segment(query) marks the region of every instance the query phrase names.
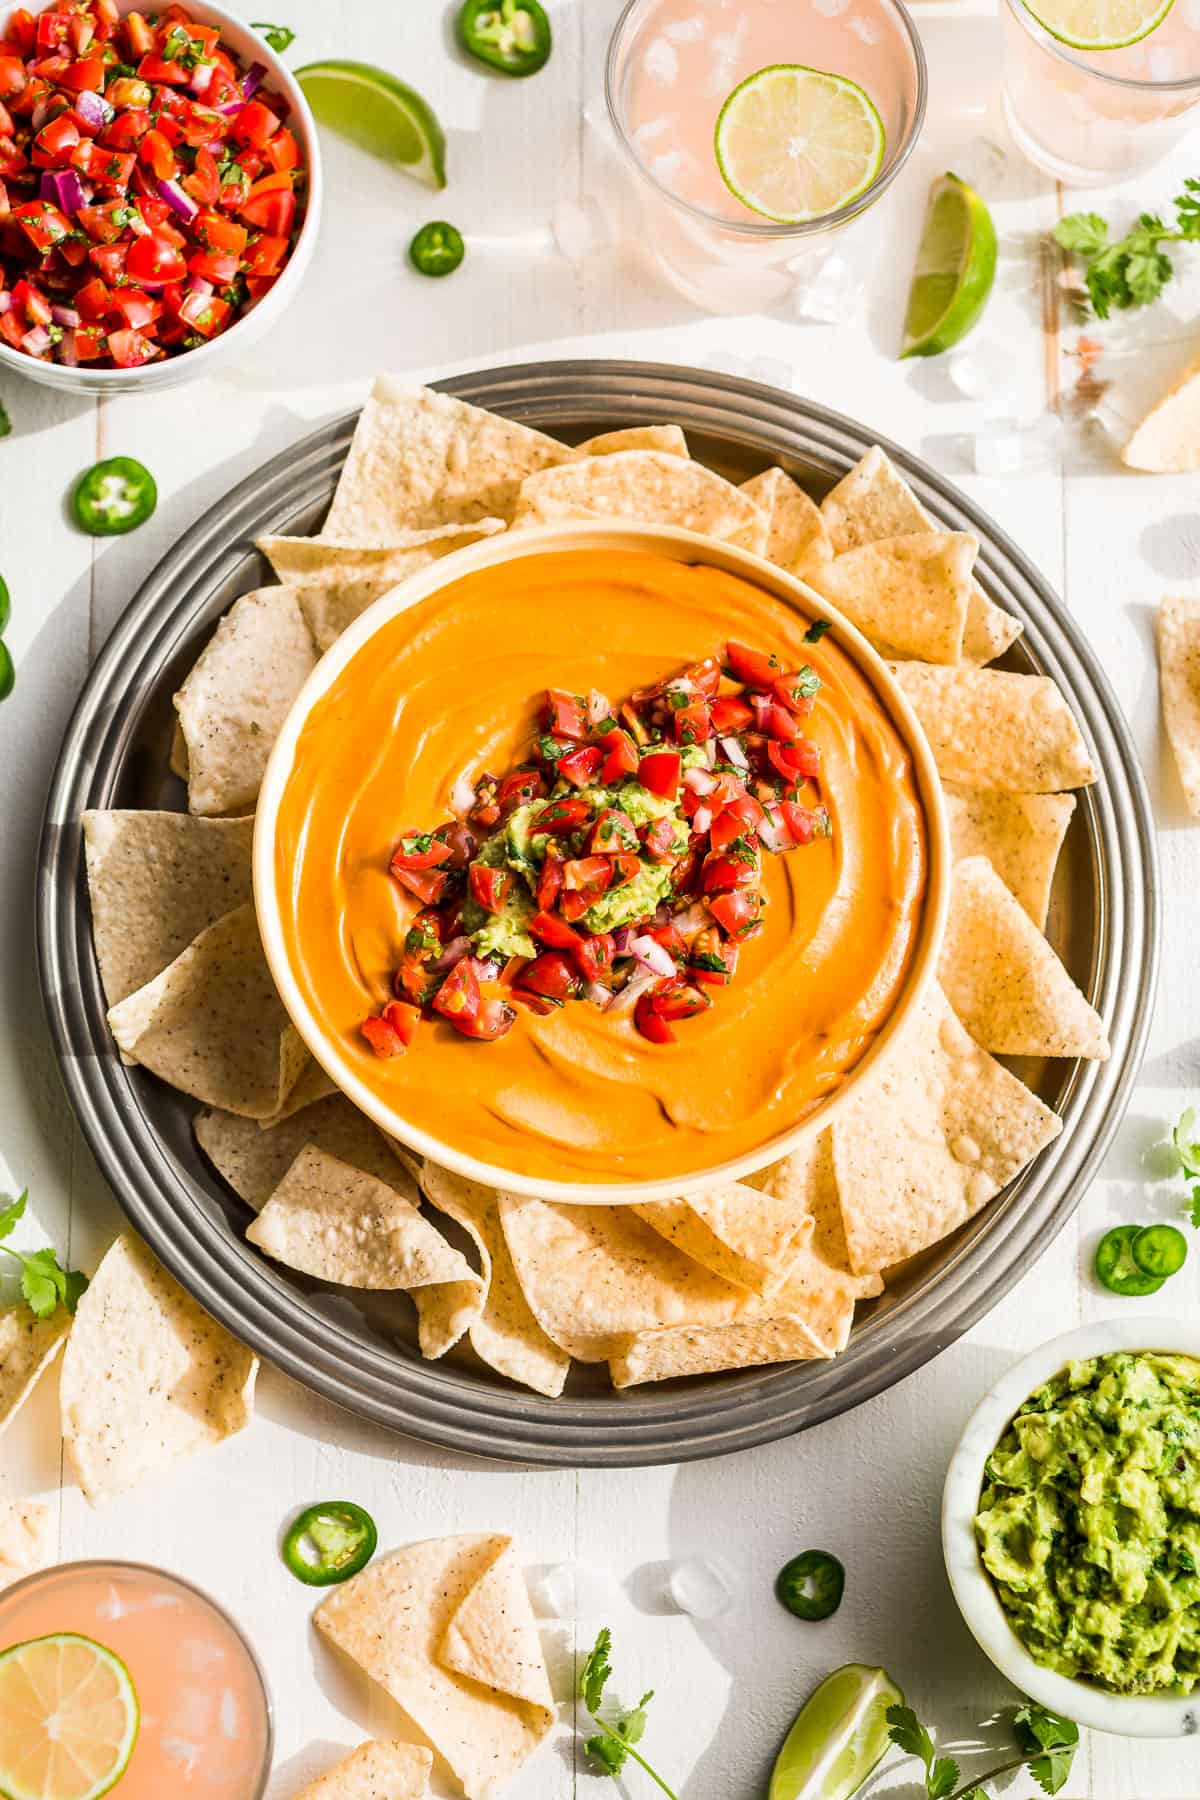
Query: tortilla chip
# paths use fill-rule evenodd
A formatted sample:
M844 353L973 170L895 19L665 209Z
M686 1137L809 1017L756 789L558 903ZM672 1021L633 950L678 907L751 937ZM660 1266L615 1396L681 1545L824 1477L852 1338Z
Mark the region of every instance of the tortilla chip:
M786 570L798 570L805 562L821 563L833 555L822 513L813 500L783 469L776 467L764 471L741 484L741 492L750 498L767 516L768 524L762 554Z
M241 1431L250 1420L258 1361L192 1300L138 1239L124 1234L110 1247L78 1305L61 1372L62 1436L83 1492L92 1505L117 1496L177 1460Z
M570 1367L570 1357L546 1336L530 1308L520 1284L501 1226L497 1193L426 1160L421 1171L421 1184L431 1203L457 1222L471 1237L478 1249L486 1292L483 1308L467 1331L471 1347L482 1360L503 1375L551 1398L561 1395Z
M1012 794L996 791L960 789L948 785L944 789L954 859L985 855L1039 929L1044 930L1055 870L1063 840L1076 806L1073 795L1045 794Z
M366 1742L321 1777L304 1788L295 1800L423 1800L428 1793L428 1782L433 1760L429 1750L409 1743Z
M423 1355L439 1356L461 1337L482 1303L482 1280L395 1184L402 1178L395 1163L388 1183L308 1144L302 1149L247 1232L247 1239L276 1261L323 1281L361 1290L451 1290L434 1297L436 1326L431 1340L422 1312L420 1341Z
M1149 472L1189 472L1200 469L1200 359L1191 363L1176 382L1142 420L1121 452L1121 460L1128 467Z
M584 1361L603 1361L619 1353L629 1335L664 1325L710 1325L730 1322L753 1305L753 1296L721 1279L664 1240L629 1207L565 1205L501 1194L499 1205L503 1229L524 1294L543 1331L562 1349Z
M222 820L161 811L86 811L82 821L95 946L106 999L111 1007L150 981L180 954L204 929L252 898L251 858L254 818Z
M483 519L470 526L453 525L402 534L401 542L384 547L352 547L315 538L268 537L257 540L257 547L266 555L279 579L296 593L300 609L318 653L323 654L344 630L376 600L407 577L457 549L505 530L504 520Z
M107 1019L121 1050L169 1084L206 1103L250 1118L265 1118L277 1112L303 1070L308 1054L287 1015L269 974L252 906L244 904L204 931L157 977L111 1009Z
M985 857L975 856L955 865L947 929L939 962L939 980L954 1010L978 1044L997 1054L1108 1059L1110 1051L1103 1021L1084 997L1049 944Z
M966 533L924 533L881 540L841 554L804 572L807 583L840 608L882 654L952 665L960 661L973 565L978 551L978 540Z
M335 1093L277 1123L266 1125L216 1109L199 1113L193 1120L194 1133L203 1151L236 1194L257 1212L261 1211L302 1150L310 1145L384 1182L396 1179L396 1163L383 1134L346 1097Z
M554 1722L553 1701L526 1588L507 1536L470 1535L423 1542L377 1561L333 1591L315 1612L316 1627L402 1707L451 1767L470 1800L494 1800L548 1735Z
M765 517L752 499L701 464L659 451L631 450L595 457L587 457L532 476L523 484L515 525L530 525L564 520L609 517L679 526L734 543L760 544L766 529Z
M1165 726L1176 760L1189 811L1200 818L1200 598L1171 596L1163 598L1157 620L1157 639L1162 707Z
M576 456L599 456L630 450L654 450L686 458L691 455L683 429L674 424L640 426L618 429L600 434L576 446Z
M338 1092L336 1085L314 1058L309 1055L304 1064L301 1073L290 1091L276 1110L259 1121L259 1128L263 1130L269 1129L311 1105Z
M30 1394L39 1377L58 1353L71 1327L71 1316L60 1306L49 1319L41 1320L23 1303L0 1313L0 1434L15 1416Z
M779 1162L747 1178L764 1192L787 1204L797 1216L811 1218L813 1230L808 1247L809 1259L824 1267L836 1280L848 1283L855 1298L873 1298L883 1291L883 1283L877 1274L857 1274L852 1272L834 1168L831 1131L812 1133Z
M736 1183L684 1200L635 1205L633 1211L676 1248L728 1282L759 1295L771 1295L782 1286L813 1233L812 1221L799 1217L788 1205L745 1184Z
M894 663L893 673L917 714L943 779L969 789L997 789L1020 793L1049 793L1086 785L1096 781L1096 770L1076 722L1057 685L1048 677L979 669L940 667L918 662Z
M836 554L882 539L941 530L880 447L874 446L823 500L821 508ZM1000 656L1023 630L1021 622L991 602L976 579L972 581L962 646L962 660L979 666Z
M392 547L409 532L513 517L522 481L534 472L568 460L576 454L566 446L523 425L444 394L407 386L392 377L380 376L363 410L320 537L354 546Z
M26 1576L49 1566L54 1558L53 1516L50 1507L34 1501L0 1501L0 1592Z
M857 1272L879 1271L933 1245L969 1219L1062 1131L1061 1120L1027 1088L974 1042L952 1011L944 994L934 986L894 1047L877 1081L830 1126L836 1181L851 1264Z
M173 728L171 746L169 756L169 770L186 784L189 774L187 743L177 716Z
M213 636L173 700L187 746L189 811L206 816L253 811L268 757L287 714L316 663L316 654L293 588L270 586L241 596L220 621Z
M855 1298L854 1278L835 1277L803 1248L794 1266L794 1276L762 1307L763 1317L709 1327L680 1326L639 1333L609 1362L613 1384L619 1389L647 1382L799 1360L830 1359L846 1347L853 1318Z

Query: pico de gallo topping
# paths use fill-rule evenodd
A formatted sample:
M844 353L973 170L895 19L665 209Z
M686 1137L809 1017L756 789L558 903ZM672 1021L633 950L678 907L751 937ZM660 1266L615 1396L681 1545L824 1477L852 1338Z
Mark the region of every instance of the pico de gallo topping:
M295 244L305 172L285 100L262 85L268 71L257 61L247 66L221 43L217 29L194 22L182 6L121 17L113 0L61 0L37 16L22 7L11 15L0 43L0 340L27 355L72 367L132 368L200 346L230 328L276 282Z
M391 856L390 874L420 904L405 937L392 1000L361 1029L378 1056L399 1056L410 1046L421 1020L441 1020L469 1039L493 1042L512 1029L518 1005L545 1016L575 999L630 1015L641 1036L660 1046L676 1041L675 1027L713 1006L713 990L733 981L742 945L761 930L767 901L760 884L763 853L782 854L833 833L821 796L819 748L803 731L821 682L810 665L789 671L774 657L731 640L722 659L713 655L612 706L606 696L547 689L536 740L526 761L509 773L455 783L455 816L433 829L414 828L402 835Z

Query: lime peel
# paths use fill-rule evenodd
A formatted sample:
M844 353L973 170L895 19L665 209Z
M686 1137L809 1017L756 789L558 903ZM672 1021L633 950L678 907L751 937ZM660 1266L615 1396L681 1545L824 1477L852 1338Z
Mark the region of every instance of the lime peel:
M1073 48L1096 51L1116 50L1137 44L1156 30L1172 9L1173 0L1039 0L1036 6L1024 0L1025 10L1057 41Z
M329 60L305 65L294 73L318 121L372 154L403 169L407 173L437 189L446 187L444 132L434 112L421 95L387 71L361 62Z
M749 76L732 91L721 107L714 134L715 159L726 186L749 210L780 224L802 223L836 213L861 195L875 180L883 161L887 137L879 113L863 89L845 77L797 64L771 64Z
M27 1641L0 1651L0 1792L9 1800L99 1800L113 1789L128 1769L141 1727L137 1695L126 1665L113 1651L80 1633L62 1632ZM49 1750L45 1776L34 1787L9 1761L16 1755L27 1768L38 1750L37 1737L40 1725ZM53 1713L40 1715L18 1704L21 1682L37 1708L44 1708L43 1693L52 1691L57 1698ZM61 1776L55 1771L58 1758L52 1749L61 1737L72 1745ZM98 1672L108 1675L110 1694L97 1700L93 1685ZM111 1713L101 1737L94 1721L106 1709ZM87 1695L72 1714L71 1695ZM84 1762L89 1752L96 1753L91 1767ZM90 1742L84 1721L93 1720ZM5 1704L5 1685L11 1685L12 1695ZM74 1656L77 1667L64 1666Z
M883 1668L849 1663L834 1671L810 1696L796 1718L775 1762L768 1800L850 1800L878 1764L890 1744L886 1713L891 1706L904 1703L901 1691Z
M953 347L973 328L982 313L994 283L997 252L996 231L987 208L978 194L958 177L949 172L935 181L931 189L906 310L902 357L934 355Z

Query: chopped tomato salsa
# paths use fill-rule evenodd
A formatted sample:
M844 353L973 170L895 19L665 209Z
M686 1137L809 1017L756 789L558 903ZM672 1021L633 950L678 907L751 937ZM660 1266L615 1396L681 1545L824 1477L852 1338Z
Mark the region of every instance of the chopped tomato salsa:
M0 341L32 357L73 367L131 368L200 346L228 329L271 288L291 254L299 226L305 174L297 141L287 124L288 102L261 86L268 71L223 47L216 29L192 21L183 5L121 17L113 0L60 0L38 16L21 7L11 14L0 42Z
M513 1001L542 1016L578 999L627 1013L647 1041L668 1046L682 1025L714 1005L714 990L735 980L740 946L763 928L762 855L787 853L833 830L821 797L819 749L804 733L820 681L810 666L787 672L774 657L730 642L723 659L708 658L630 696L614 713L606 697L546 690L538 737L525 764L504 776L484 774L469 784L474 800L461 816L403 834L391 853L390 873L421 905L405 939L394 985L398 998L363 1023L363 1034L379 1056L400 1055L411 1041L419 1013L483 1042L501 1038L516 1020Z

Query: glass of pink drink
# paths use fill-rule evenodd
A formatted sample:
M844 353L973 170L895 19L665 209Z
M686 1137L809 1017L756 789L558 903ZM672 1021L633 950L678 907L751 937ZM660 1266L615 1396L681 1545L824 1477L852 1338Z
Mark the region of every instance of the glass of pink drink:
M1000 0L1004 43L1004 106L1008 125L1018 146L1031 161L1058 180L1069 186L1104 185L1151 168L1198 122L1195 109L1200 100L1200 7L1192 0L1177 0L1163 21L1140 42L1122 49L1086 52L1059 42L1036 21L1020 0Z
M910 156L923 120L926 95L925 61L918 34L900 0L630 0L610 41L606 77L607 110L634 190L626 224L674 286L696 305L713 312L734 312L776 306L798 292L820 263L816 242L859 215L883 194ZM725 184L715 154L714 135L722 104L743 79L773 64L797 64L846 78L862 87L879 113L886 136L882 163L868 187L838 211L796 224L780 224L751 210Z
M162 1571L131 1563L84 1562L64 1565L27 1578L0 1595L0 1649L52 1634L72 1631L97 1641L124 1662L136 1691L141 1715L139 1733L128 1767L111 1792L121 1800L181 1800L192 1793L213 1800L261 1800L269 1773L272 1747L271 1707L264 1678L252 1651L230 1618L194 1587Z

